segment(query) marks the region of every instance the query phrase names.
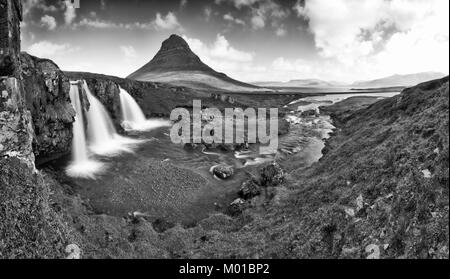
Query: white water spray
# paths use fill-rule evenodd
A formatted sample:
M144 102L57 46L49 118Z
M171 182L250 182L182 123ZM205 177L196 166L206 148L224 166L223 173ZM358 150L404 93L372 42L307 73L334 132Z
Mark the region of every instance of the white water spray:
M144 114L139 106L132 96L124 89L120 88L120 97L122 116L122 127L128 131L132 130L137 131L148 131L157 128L166 126L170 126L170 122L168 121L157 119L146 119Z
M89 159L89 156L86 142L84 126L83 111L81 103L79 94L78 83L71 83L70 92L70 96L71 102L76 112L75 120L73 124L72 156L73 160L69 166L66 170L66 173L70 176L75 177L94 178L96 173L100 172L103 168L102 164L96 161Z
M85 81L84 80L82 87L89 101L90 105L89 111L87 113L89 147L89 149L94 153L105 156L116 155L122 152L132 152L132 146L140 142L140 141L128 138L118 135L111 119L106 110L99 100L92 94Z

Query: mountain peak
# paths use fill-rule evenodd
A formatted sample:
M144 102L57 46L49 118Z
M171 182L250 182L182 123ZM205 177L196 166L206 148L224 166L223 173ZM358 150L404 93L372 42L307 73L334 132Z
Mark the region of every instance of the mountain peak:
M175 34L172 34L171 36L162 43L161 50L167 51L170 50L180 48L188 49L190 50L188 43L180 36Z
M190 48L187 42L179 35L173 34L163 42L160 49L152 60L136 71L127 77L133 79L147 81L156 81L173 83L184 85L190 85L194 84L203 88L233 88L240 90L252 88L256 88L256 86L244 83L230 78L224 74L217 72L203 62Z

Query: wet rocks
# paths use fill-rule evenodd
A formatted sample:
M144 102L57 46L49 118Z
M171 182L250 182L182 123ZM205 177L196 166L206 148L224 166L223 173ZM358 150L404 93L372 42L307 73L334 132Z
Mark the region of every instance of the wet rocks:
M242 183L240 190L239 190L238 194L242 199L247 200L251 199L261 194L260 186L252 179L251 179Z
M212 171L214 175L221 179L227 179L233 175L234 173L234 169L233 167L228 165L222 164L215 167L214 167Z
M261 169L260 173L261 177L261 185L265 187L272 187L277 186L283 183L285 179L285 172L277 162L272 162L272 163L268 165Z

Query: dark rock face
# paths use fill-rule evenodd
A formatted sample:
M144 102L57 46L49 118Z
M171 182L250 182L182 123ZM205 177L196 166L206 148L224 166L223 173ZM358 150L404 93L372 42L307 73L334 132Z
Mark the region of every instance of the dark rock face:
M42 59L23 53L20 56L22 70L21 75L23 82L27 107L30 111L33 119L34 134L33 149L38 162L56 158L58 156L70 152L72 137L72 123L74 120L75 112L71 104L69 94L70 86L69 81L55 63L46 59Z
M86 81L91 92L95 96L99 99L99 100L105 107L108 111L110 115L116 123L120 125L121 114L120 97L120 92L119 85L113 81L105 79L106 80L100 79L87 79Z
M20 83L15 77L0 79L0 161L2 157L18 157L24 160L33 168L34 156L32 148L33 133L31 115L27 109L24 99L24 93Z
M0 0L0 76L17 76L20 69L18 58L18 55L20 51L20 22L22 19L22 9L20 0Z
M217 176L218 178L222 179L226 179L230 177L234 174L234 170L232 166L224 165L218 165L220 166L216 166L213 170L213 174Z
M269 165L265 166L261 171L261 184L266 187L277 186L281 184L285 179L285 173L284 171L278 163L274 162Z

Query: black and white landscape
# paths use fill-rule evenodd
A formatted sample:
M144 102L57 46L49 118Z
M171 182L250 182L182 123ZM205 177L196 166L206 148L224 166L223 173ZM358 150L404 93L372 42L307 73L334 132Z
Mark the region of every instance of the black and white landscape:
M253 0L99 1L0 0L0 258L100 259L104 258L189 259L402 259L406 258L448 259L449 255L449 29L448 0ZM229 121L237 139L239 125L225 111L237 108L259 111L257 116L246 115L242 141L195 141L195 129L217 125L208 135L212 137ZM252 142L250 124L262 117L268 121L263 128L278 127L270 141L276 140L277 146L273 152L260 152L268 144L259 133L256 142ZM190 112L188 141L174 142L173 128L184 120L173 116L174 111ZM211 108L225 115L222 119L203 117ZM197 102L202 109L197 128L195 115Z

